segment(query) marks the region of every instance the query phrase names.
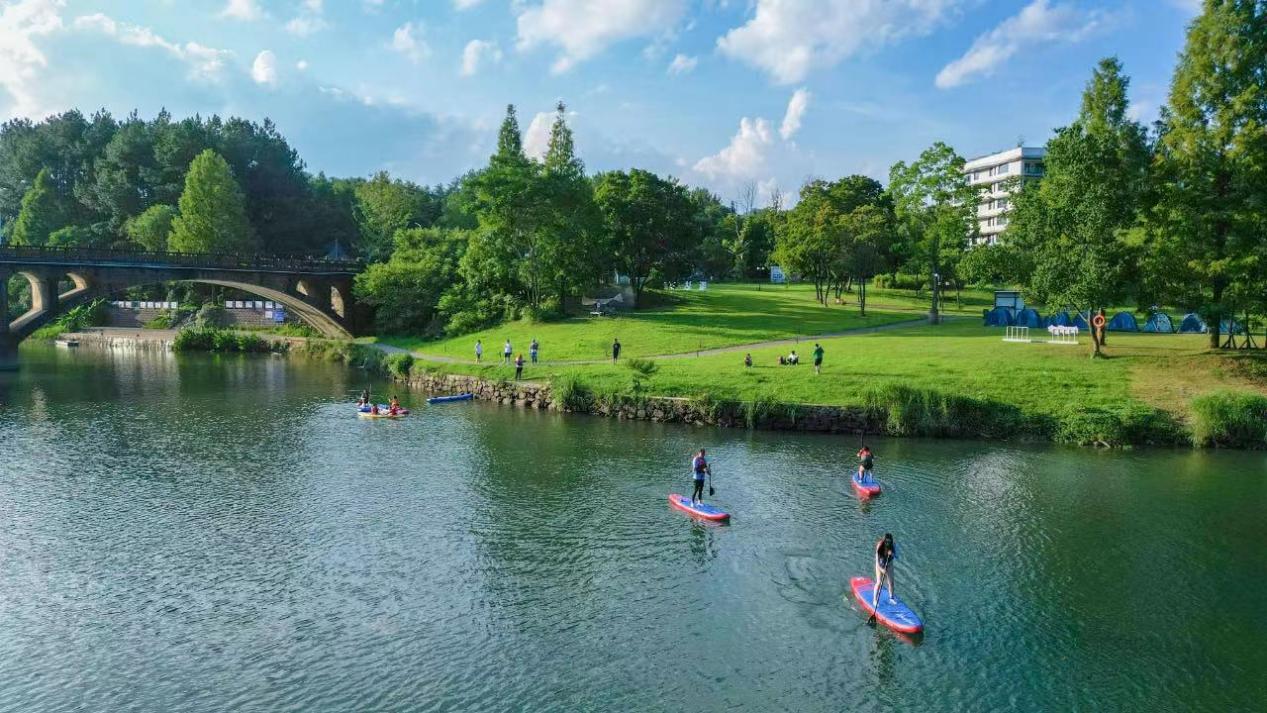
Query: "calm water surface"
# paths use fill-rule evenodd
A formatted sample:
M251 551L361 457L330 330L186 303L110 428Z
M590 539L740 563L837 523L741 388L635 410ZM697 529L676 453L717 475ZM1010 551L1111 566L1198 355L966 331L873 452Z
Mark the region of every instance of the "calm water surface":
M1263 454L1144 451L1109 453L959 442L879 441L877 472L888 491L870 507L858 504L843 477L858 439L709 430L532 413L475 404L428 407L409 393L416 416L398 422L357 420L348 404L364 383L342 368L270 358L203 358L32 348L20 375L0 376L0 711L414 711L1265 710L1267 695L1267 461ZM873 627L843 598L851 575L869 573L871 544L887 529L899 542L898 593L925 617L928 634L914 643ZM715 455L717 502L736 514L728 527L699 525L666 505L666 492L686 488L687 458L701 444Z

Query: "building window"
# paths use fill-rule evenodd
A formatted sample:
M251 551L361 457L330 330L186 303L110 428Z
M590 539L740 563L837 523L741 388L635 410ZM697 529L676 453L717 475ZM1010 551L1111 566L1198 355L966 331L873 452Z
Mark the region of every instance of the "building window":
M1003 164L999 166L998 165L996 173L1001 175L1002 174L1007 174L1009 171L1009 164Z

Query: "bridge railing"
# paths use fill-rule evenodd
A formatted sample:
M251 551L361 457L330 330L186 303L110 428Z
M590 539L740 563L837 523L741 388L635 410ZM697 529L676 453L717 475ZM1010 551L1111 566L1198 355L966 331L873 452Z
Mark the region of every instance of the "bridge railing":
M14 263L51 261L60 264L102 265L107 264L140 264L162 266L219 269L237 269L301 273L308 272L336 272L357 273L365 266L361 261L308 256L304 257L251 254L190 253L106 248L71 247L45 247L0 245L0 263Z

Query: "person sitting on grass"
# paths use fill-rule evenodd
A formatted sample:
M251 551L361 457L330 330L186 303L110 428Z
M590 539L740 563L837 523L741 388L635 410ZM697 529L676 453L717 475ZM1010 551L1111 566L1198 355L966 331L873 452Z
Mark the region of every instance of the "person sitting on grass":
M799 365L799 357L794 349L793 349L787 359L788 364L793 365Z
M752 368L753 364L753 360L750 353L745 355L744 364L746 368Z

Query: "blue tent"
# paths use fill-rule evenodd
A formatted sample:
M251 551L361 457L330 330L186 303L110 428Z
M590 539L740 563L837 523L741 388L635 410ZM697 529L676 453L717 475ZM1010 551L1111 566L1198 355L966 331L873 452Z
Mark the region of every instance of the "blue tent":
M1221 326L1221 334L1239 334L1243 331L1239 322L1225 319L1220 322Z
M1070 326L1075 326L1084 331L1089 330L1089 326L1087 322L1080 313L1076 313L1073 317Z
M1042 320L1036 311L1030 308L1022 309L1016 316L1014 323L1017 326L1021 326L1033 328L1043 327Z
M1014 324L1015 320L1010 309L1003 307L997 307L985 312L984 317L986 326L1010 326Z
M1206 325L1200 317L1193 313L1188 313L1182 320L1179 329L1179 333L1185 334L1200 333L1207 333L1208 329Z
M1048 321L1050 325L1065 327L1073 325L1070 316L1067 311L1062 311L1051 316Z
M1172 333L1174 329L1172 320L1168 314L1157 312L1150 315L1143 329L1144 332L1155 333Z
M1126 312L1119 312L1111 319L1107 325L1107 329L1113 331L1122 331L1135 332L1139 330L1136 318L1132 313Z

